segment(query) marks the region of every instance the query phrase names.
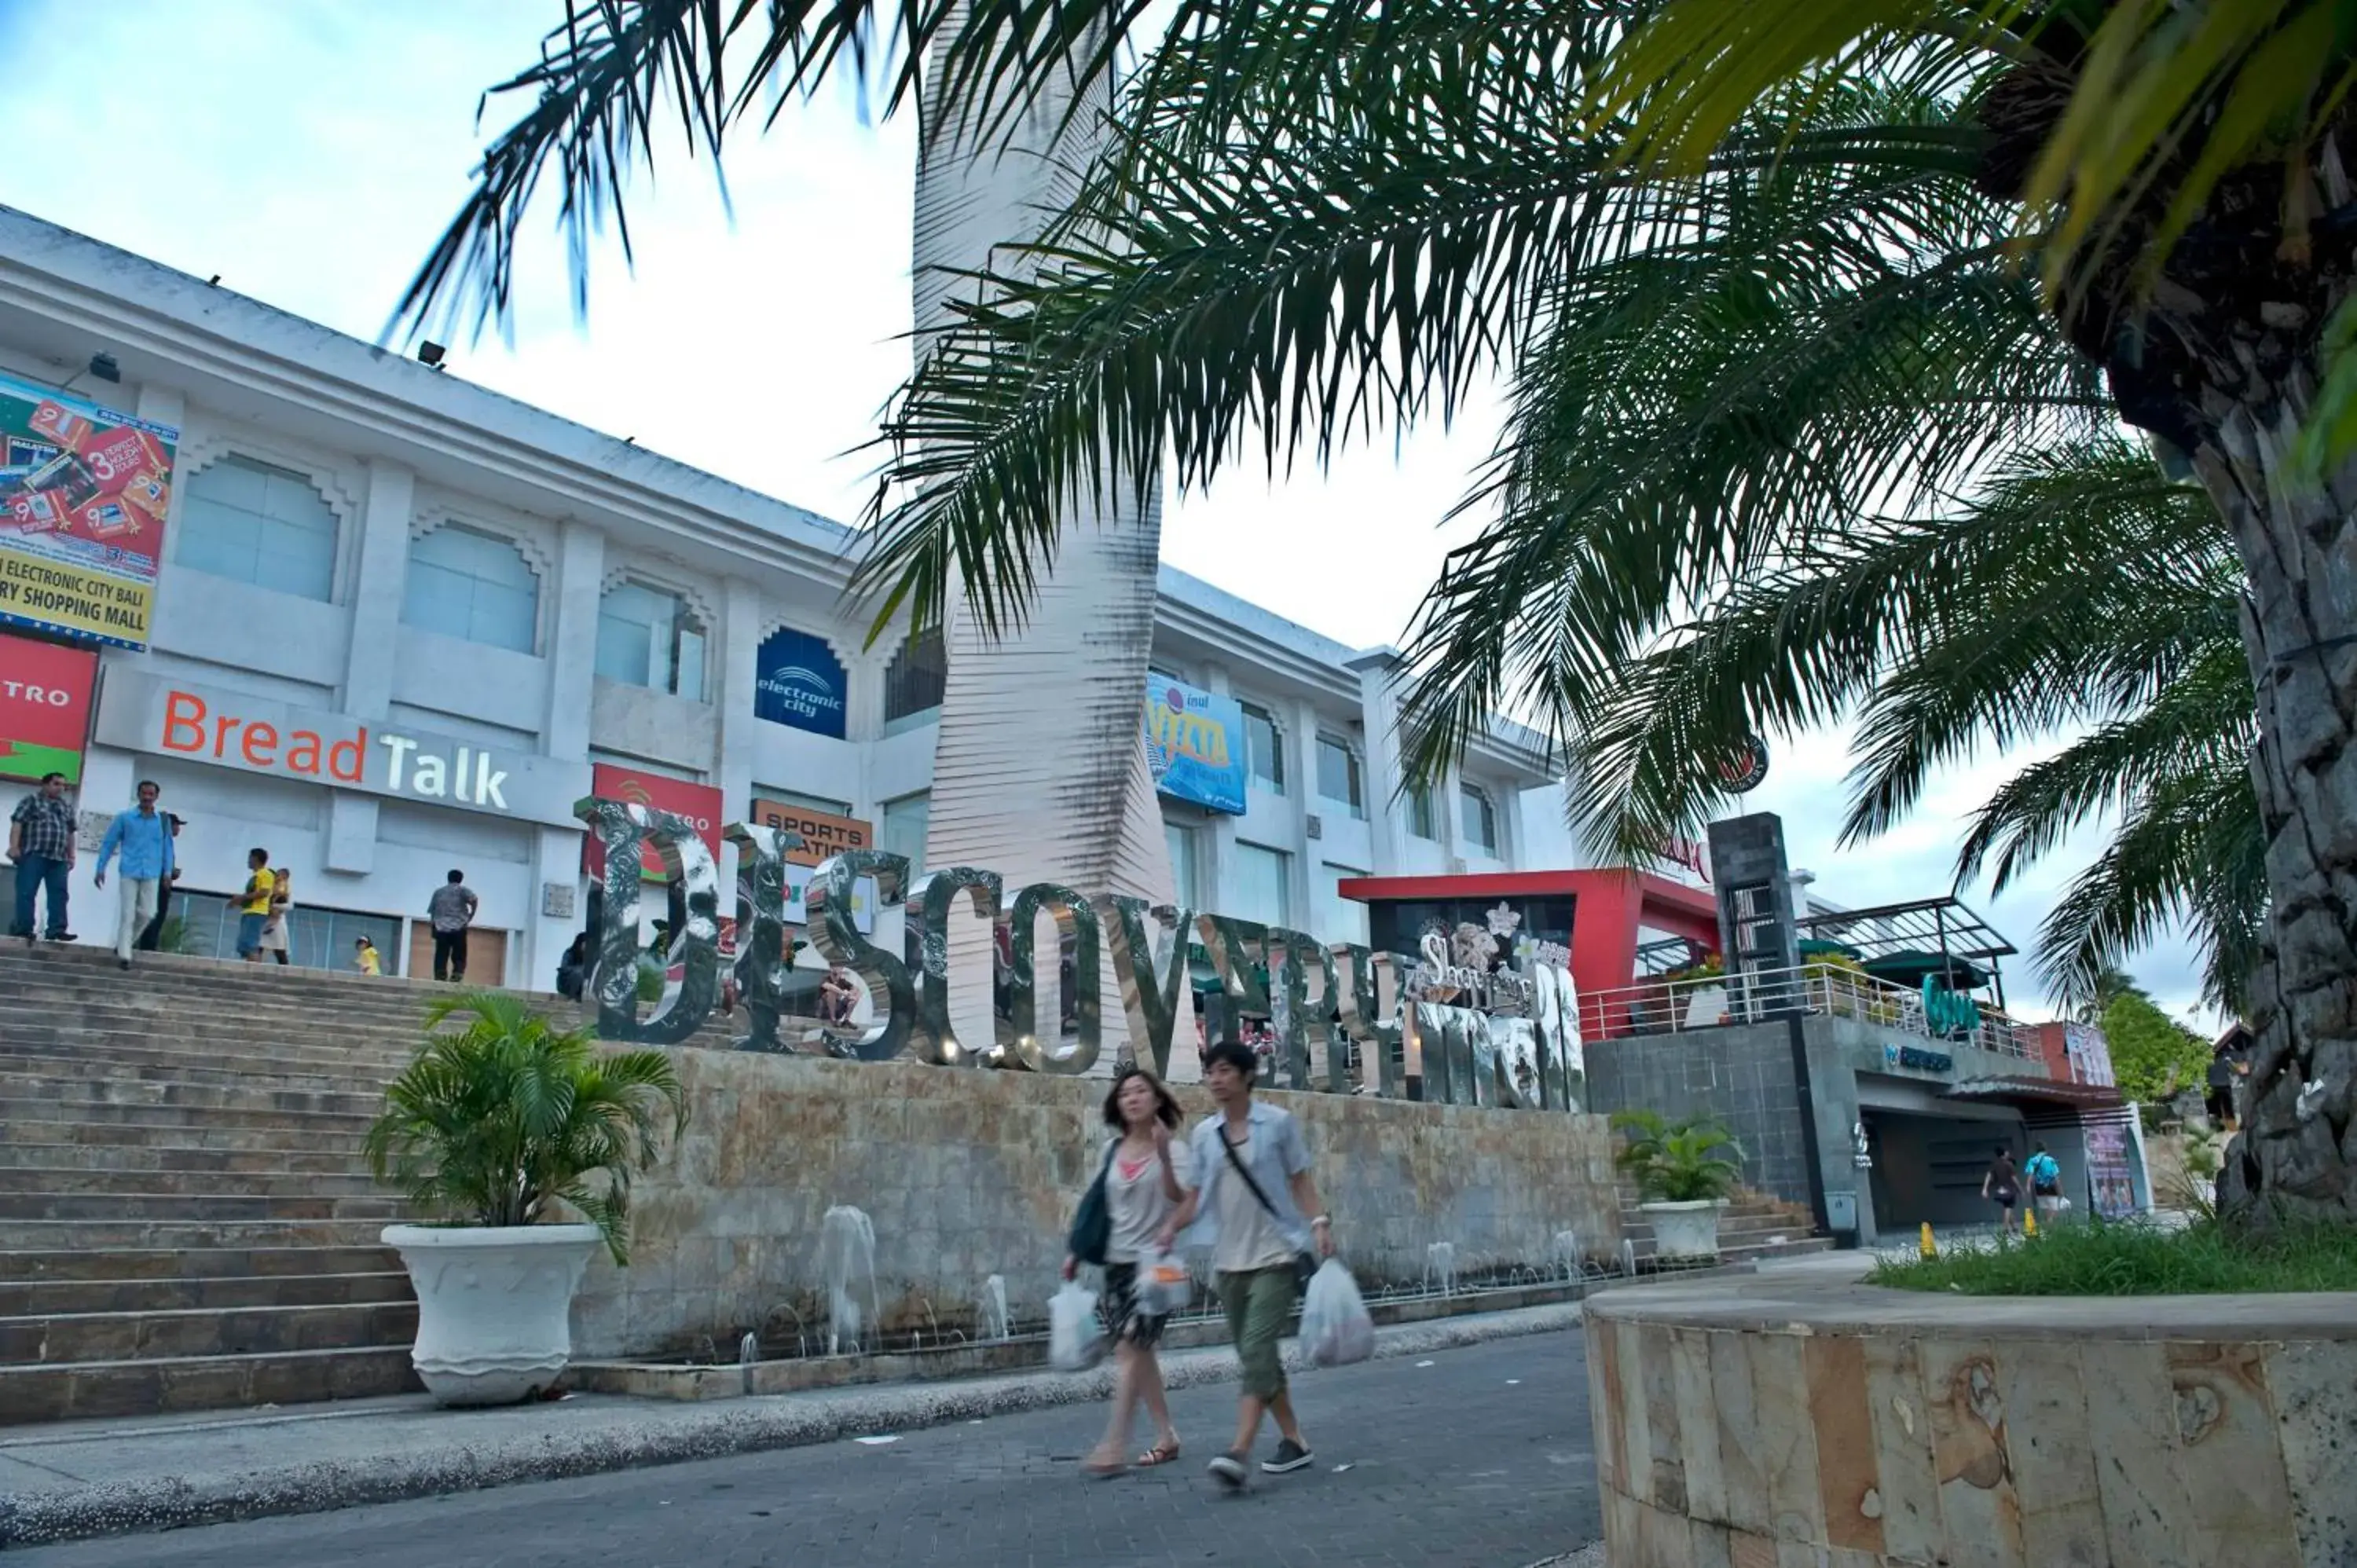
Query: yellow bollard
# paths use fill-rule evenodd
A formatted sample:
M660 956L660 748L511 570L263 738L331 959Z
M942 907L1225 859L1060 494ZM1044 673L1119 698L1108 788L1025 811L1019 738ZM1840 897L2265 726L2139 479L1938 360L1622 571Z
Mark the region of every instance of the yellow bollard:
M1921 1237L1920 1245L1921 1257L1928 1260L1937 1256L1932 1226L1927 1222L1923 1222L1921 1227Z
M2027 1207L2023 1212L2024 1232L2026 1238L2033 1239L2039 1234L2034 1207Z

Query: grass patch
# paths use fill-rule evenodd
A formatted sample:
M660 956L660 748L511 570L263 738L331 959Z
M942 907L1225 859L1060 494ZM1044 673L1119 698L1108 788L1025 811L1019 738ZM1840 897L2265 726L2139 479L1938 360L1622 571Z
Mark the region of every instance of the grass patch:
M1882 1261L1867 1276L1867 1283L1903 1289L1981 1295L2116 1296L2201 1294L2357 1291L2357 1226L2291 1224L2266 1237L2233 1234L2209 1221L2170 1233L2143 1226L2089 1222L2065 1225L1990 1249L1962 1248L1930 1260Z

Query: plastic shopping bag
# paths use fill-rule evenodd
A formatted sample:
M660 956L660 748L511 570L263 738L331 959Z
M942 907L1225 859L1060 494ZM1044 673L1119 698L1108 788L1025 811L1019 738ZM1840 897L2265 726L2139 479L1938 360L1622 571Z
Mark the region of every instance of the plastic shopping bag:
M1306 1293L1301 1321L1301 1342L1311 1364L1327 1368L1353 1363L1372 1358L1374 1348L1374 1326L1352 1275L1339 1260L1328 1259L1315 1273Z
M1049 1361L1057 1370L1082 1371L1095 1366L1103 1354L1103 1332L1096 1316L1096 1294L1067 1282L1049 1300Z
M1139 1313L1151 1317L1167 1317L1184 1311L1191 1300L1192 1282L1185 1263L1174 1254L1150 1251L1137 1261L1135 1292Z

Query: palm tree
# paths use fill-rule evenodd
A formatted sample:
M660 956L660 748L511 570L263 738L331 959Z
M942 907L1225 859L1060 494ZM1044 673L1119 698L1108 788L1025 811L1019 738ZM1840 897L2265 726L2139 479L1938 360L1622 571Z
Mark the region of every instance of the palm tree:
M2341 50L2322 3L2236 6L2061 0L2047 7L1883 0L1826 11L1803 0L1430 0L1357 7L1327 0L1186 0L1114 112L1114 136L1058 221L1012 262L984 268L892 412L877 538L862 570L883 611L934 619L952 591L985 616L1017 616L1054 553L1068 499L1146 494L1162 460L1179 485L1205 482L1250 446L1273 468L1392 424L1448 415L1475 379L1503 371L1514 386L1508 430L1480 496L1496 519L1450 565L1419 630L1415 757L1437 766L1501 703L1575 734L1585 688L1644 653L1664 619L1872 521L1976 496L2022 445L2021 408L2050 409L2058 441L2115 417L2147 430L2212 499L2244 569L2239 610L2257 693L2254 779L2272 909L2255 983L2252 1117L2222 1183L2230 1210L2347 1215L2357 1181L2334 1118L2296 1116L2300 1083L2357 1037L2357 940L2335 879L2357 865L2357 815L2334 780L2357 749L2357 558L2341 500L2357 472L2317 477L2304 422L2332 406L2324 350L2357 236L2338 136ZM561 156L573 220L593 220L674 80L685 125L714 146L756 81L808 81L874 18L866 4L767 6L772 34L742 91L724 91L716 7L680 48L646 41L520 80L544 97L488 163L483 198L422 281L426 297L476 262L477 300L502 298L514 217L542 163ZM1144 6L1071 0L1044 7L904 0L894 15L925 42L951 28L966 81L1003 85L1063 64L1085 25L1134 23ZM1685 262L1713 308L1747 318L1760 346L1726 382L1683 359L1667 278ZM2121 91L2147 89L2145 115L2114 134ZM694 6L584 5L623 20Z

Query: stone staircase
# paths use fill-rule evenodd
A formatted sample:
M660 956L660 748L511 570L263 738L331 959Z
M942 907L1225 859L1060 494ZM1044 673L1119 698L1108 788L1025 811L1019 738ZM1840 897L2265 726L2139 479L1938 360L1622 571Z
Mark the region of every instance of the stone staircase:
M1813 1218L1806 1208L1763 1194L1738 1189L1719 1215L1719 1262L1723 1264L1831 1251L1833 1239L1814 1234ZM1655 1242L1652 1226L1639 1206L1638 1195L1631 1186L1620 1185L1620 1219L1624 1236L1633 1243L1641 1272L1654 1268Z
M416 1387L407 1356L415 1327L415 1303L398 1257L377 1240L402 1206L368 1176L360 1144L387 1083L416 1048L425 1003L448 988L411 981L147 954L126 974L107 950L0 942L0 1423L279 1403L391 1393ZM726 1043L727 1027L717 1016L696 1043Z

